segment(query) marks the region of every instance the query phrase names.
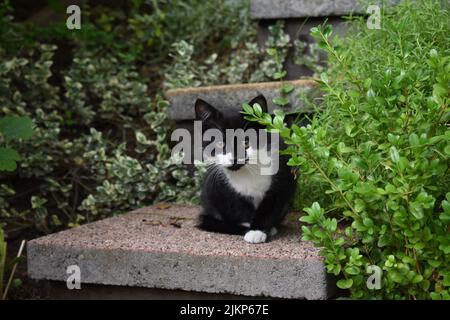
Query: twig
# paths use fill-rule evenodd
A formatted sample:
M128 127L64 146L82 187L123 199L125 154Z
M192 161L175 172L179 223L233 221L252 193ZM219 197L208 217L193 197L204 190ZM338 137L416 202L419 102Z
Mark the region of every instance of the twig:
M15 272L17 267L18 261L15 262L9 277L5 290L2 297L2 300L6 300L6 297L10 286L14 277ZM17 256L17 258L20 258L26 242L25 240L22 240Z

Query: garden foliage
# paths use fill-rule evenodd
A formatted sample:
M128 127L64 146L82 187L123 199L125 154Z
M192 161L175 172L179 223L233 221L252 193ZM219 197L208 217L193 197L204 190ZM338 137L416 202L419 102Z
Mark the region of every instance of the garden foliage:
M0 6L0 113L8 117L26 117L33 122L35 133L32 139L12 141L11 146L22 156L15 173L1 173L0 188L0 216L10 229L20 230L26 228L47 232L117 214L158 201L197 202L201 170L192 171L170 159L170 133L173 128L167 117L168 102L163 99L162 89L180 87L267 80L282 76L282 66L291 45L281 22L272 26L265 48L258 48L255 42L255 25L249 18L247 1L216 0L207 2L194 0L186 1L134 1L121 8L110 6L83 6L83 19L82 30L68 30L63 23L51 24L45 28L12 21L13 13L7 3ZM9 154L9 158L19 160L15 154Z
M273 118L245 104L244 112L248 118L266 125L269 130L277 130L288 144L289 164L300 168L300 189L296 205L306 206L305 215L301 216L303 239L310 240L320 247L328 272L340 277L338 287L349 290L352 298L419 299L450 299L450 177L449 172L450 140L449 119L450 44L449 6L447 1L427 1L405 2L388 12L383 12L381 30L369 30L363 18L352 21L345 38L331 37L332 28L325 25L310 30L320 46L328 54L329 66L318 81L325 94L317 116L308 127L285 127L283 112L277 111ZM369 265L382 269L381 289L369 289L366 282L371 273ZM305 192L311 195L304 199L300 198Z
M29 35L21 25L12 22L7 16L2 16L1 38L13 38L17 41L0 49L0 111L4 117L0 119L1 143L0 219L8 225L6 230L30 228L45 232L94 220L160 201L196 202L200 173L191 172L171 159L168 136L172 128L166 114L168 103L158 94L150 97L148 84L134 64L121 62L114 54L104 54L101 49L86 50L86 42L82 39L68 39L75 48L62 54L74 55L70 64L60 63L62 49L52 44L42 44L28 39ZM24 140L25 131L11 140L6 133L19 126L19 116L34 124L34 133L32 139ZM9 173L3 170L14 170L20 154L17 171ZM21 44L21 51L15 46L17 42Z

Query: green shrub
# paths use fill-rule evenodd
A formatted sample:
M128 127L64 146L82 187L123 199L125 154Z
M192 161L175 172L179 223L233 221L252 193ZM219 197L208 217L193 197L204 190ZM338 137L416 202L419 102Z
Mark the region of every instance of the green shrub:
M332 31L329 26L313 27L312 34L318 41L318 45L328 53L329 67L318 81L325 93L322 111L308 127L286 127L283 123L284 114L278 111L273 119L244 106L248 118L265 124L270 129L278 130L288 144L289 164L301 168L300 189L323 191L314 198L308 197L309 204L297 199L307 213L301 219L306 225L302 226L303 237L321 247L328 272L341 277L337 284L340 288L349 289L352 298L417 299L450 299L450 177L448 173L450 151L449 108L450 52L449 42L450 24L448 1L426 1L405 2L382 15L382 30L369 30L362 18L353 21L345 39L330 38ZM371 264L382 268L381 290L370 290L366 285Z
M187 169L171 161L167 133L172 129L166 118L167 103L159 96L149 99L147 84L131 65L120 63L112 56L100 57L76 51L73 62L68 68L54 72L52 68L55 46L38 45L26 57L13 57L3 56L0 61L0 104L2 114L9 116L26 116L34 120L35 131L32 139L18 143L11 141L10 146L18 151L22 159L16 172L2 176L0 191L0 218L12 227L36 227L45 232L64 226L71 226L119 213L157 201L194 201L197 197L199 174L191 175ZM54 79L60 79L56 85Z
M288 51L291 47L290 39L289 35L284 32L284 21L280 21L269 27L269 35L263 48L259 48L255 41L255 37L252 32L246 32L253 37L247 38L225 57L219 58L219 54L215 51L202 62L196 61L195 54L199 49L192 44L182 40L173 44L173 50L171 54L173 61L165 71L165 87L169 89L176 88L206 86L204 85L227 84L268 81L282 78L287 74L283 69L283 65L288 55Z
M130 42L132 46L142 47L143 52L149 59L164 59L168 56L173 43L183 40L188 40L196 49L198 54L203 56L210 50L218 51L222 54L237 46L244 40L255 34L255 30L251 25L253 24L248 13L249 1L219 0L208 1L196 0L176 0L164 1L154 0L150 1L141 1L140 5L136 6L136 12L132 14L124 28L124 32L131 32Z

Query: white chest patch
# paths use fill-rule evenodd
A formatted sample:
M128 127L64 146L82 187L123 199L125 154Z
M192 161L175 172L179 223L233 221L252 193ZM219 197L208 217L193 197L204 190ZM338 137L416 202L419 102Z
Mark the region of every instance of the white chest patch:
M257 208L261 202L265 194L271 186L272 176L268 175L262 175L258 174L246 166L244 166L237 171L233 171L223 168L228 182L235 191L240 194L247 197L251 198L253 203L254 207Z

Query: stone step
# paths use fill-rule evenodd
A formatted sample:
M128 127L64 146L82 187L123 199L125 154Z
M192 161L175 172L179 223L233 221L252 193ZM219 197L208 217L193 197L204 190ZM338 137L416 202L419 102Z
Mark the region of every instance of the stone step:
M313 80L293 80L295 81L253 83L245 84L221 85L168 90L165 95L170 103L169 116L172 120L178 121L191 120L195 118L194 106L196 99L200 98L222 110L233 108L242 110L242 103L249 101L261 93L267 98L269 111L272 112L275 108L279 108L271 100L280 95L279 91L283 83L290 83L296 88L289 96L291 108L297 105L301 109L303 105L302 101L298 99L299 94L303 93L312 95L318 93L314 89L318 87Z
M32 240L28 244L28 272L31 278L44 280L66 281L68 277L67 268L72 265L79 266L81 273L81 286L91 284L110 286L123 286L129 288L154 288L212 293L288 298L325 299L331 296L334 291L333 280L328 277L318 249L308 242L301 241L298 222L298 215L292 214L271 242L260 244L249 244L243 241L243 237L205 232L195 228L195 222L200 208L195 206L165 205L157 205L140 209L127 214L110 218Z
M251 7L250 13L251 17L256 20L275 19L301 18L312 17L344 16L351 14L365 14L368 5L375 5L381 3L381 1L371 1L370 3L366 4L360 0L279 0L275 1L271 0L251 0L250 9ZM400 0L389 0L385 2L390 5L396 4Z

